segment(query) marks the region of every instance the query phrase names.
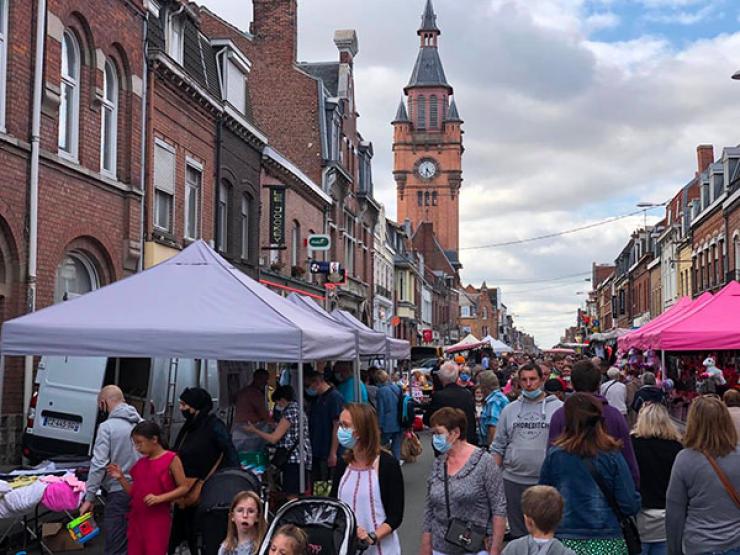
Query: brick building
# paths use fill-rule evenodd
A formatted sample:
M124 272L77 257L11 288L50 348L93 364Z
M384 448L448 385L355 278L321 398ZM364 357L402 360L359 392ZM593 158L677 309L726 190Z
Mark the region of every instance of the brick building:
M484 281L479 289L469 284L461 291L460 310L460 322L461 334L464 336L471 333L480 340L489 334L495 338L500 338L499 328L505 328L506 322L500 320L500 306L499 290L495 288L489 288Z
M440 243L453 263L459 262L459 191L462 184L463 124L453 98L453 89L447 81L438 50L440 33L431 0L427 0L418 34L420 38L420 47L410 80L404 90L407 100L400 103L393 125L394 176L397 188L398 217L402 220L409 218L415 229L423 222L431 222Z
M308 256L304 238L311 233L328 233L332 240L331 251L314 258L341 262L348 276L347 283L338 289L332 299L332 305L347 309L367 323L371 323L373 275L372 264L373 236L379 208L373 197L371 162L373 154L372 144L363 139L357 127L358 114L354 95L354 59L360 49L355 31L337 31L334 38L339 61L316 63L297 63L297 0L255 0L252 26L249 32L237 29L205 8L200 8L201 20L206 35L232 41L252 62L248 80L254 121L270 138L269 165L274 169L263 173L262 186L263 215L269 208L276 188L285 188L286 194L282 198L285 230L280 244L272 244L263 240L262 247L267 253L262 258L263 282L281 291L297 289L316 295L324 290L305 272ZM263 233L267 228L271 214L263 219Z
M109 0L104 11L83 0L49 0L47 7L43 59L36 60L37 3L2 0L0 4L0 61L0 279L0 323L35 308L41 308L99 287L138 270L141 254L142 142L144 11L141 1ZM16 456L15 445L23 423L21 415L30 394L30 379L25 383L21 359L9 359L2 382L2 422L0 426L4 455ZM37 68L43 72L40 92L38 141L34 141L34 78ZM31 195L37 175L37 206ZM26 379L31 377L32 366L27 367ZM32 155L37 145L38 159Z

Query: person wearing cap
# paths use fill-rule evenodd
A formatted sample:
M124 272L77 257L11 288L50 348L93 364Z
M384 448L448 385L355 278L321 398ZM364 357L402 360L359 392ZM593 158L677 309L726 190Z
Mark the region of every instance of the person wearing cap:
M549 396L554 396L563 402L565 399L565 390L562 383L559 379L546 379L544 386L545 393Z
M173 449L177 454L182 462L186 477L195 480L206 480L212 473L220 468L239 467L238 455L226 426L215 414L211 414L213 403L210 393L201 387L187 388L181 393L179 407L185 422L177 436ZM185 540L191 553L198 553L197 546L196 506L183 508L176 506L174 510L169 552L171 555Z

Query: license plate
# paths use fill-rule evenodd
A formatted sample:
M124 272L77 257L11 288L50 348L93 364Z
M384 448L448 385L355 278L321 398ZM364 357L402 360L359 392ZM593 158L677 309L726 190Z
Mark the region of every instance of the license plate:
M80 423L75 421L56 417L44 417L43 422L44 426L47 427L63 430L67 430L75 432L79 432L80 427Z

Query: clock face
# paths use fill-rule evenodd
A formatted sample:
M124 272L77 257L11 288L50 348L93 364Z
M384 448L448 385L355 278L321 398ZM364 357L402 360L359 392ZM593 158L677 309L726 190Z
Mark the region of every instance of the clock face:
M424 179L432 179L436 175L437 171L437 167L435 162L431 160L424 160L419 164L418 169L418 175Z

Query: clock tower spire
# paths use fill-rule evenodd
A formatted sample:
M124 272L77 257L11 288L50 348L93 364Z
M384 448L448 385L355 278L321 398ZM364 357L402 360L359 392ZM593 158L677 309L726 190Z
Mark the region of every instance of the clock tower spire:
M394 158L394 176L397 188L398 221L410 219L415 229L423 222L431 222L437 238L453 263L458 263L459 239L459 193L462 182L462 168L463 140L462 121L453 97L453 89L447 81L438 50L441 31L437 24L437 17L431 0L427 0L418 31L420 46L415 65L393 122L394 132L393 148Z

